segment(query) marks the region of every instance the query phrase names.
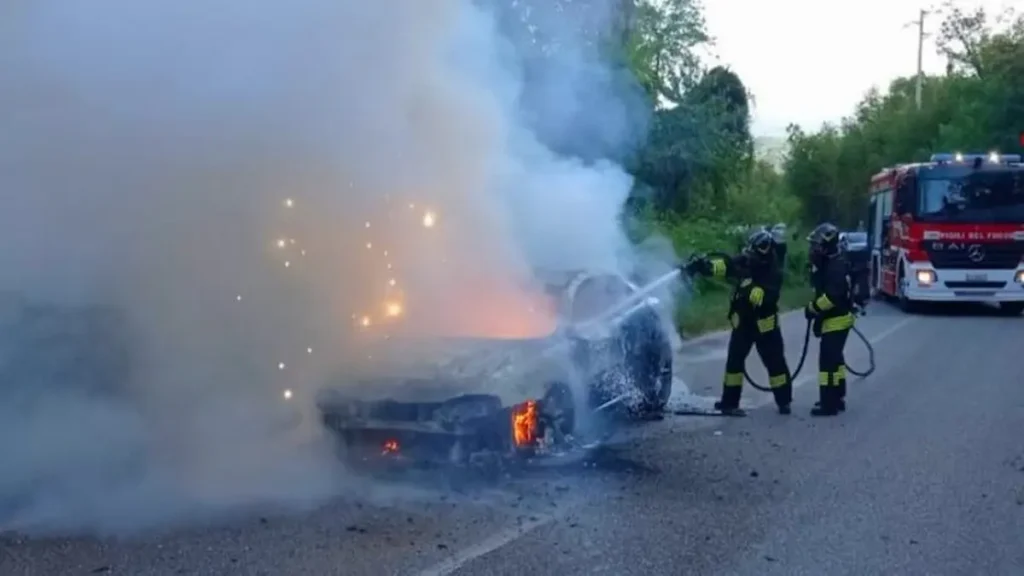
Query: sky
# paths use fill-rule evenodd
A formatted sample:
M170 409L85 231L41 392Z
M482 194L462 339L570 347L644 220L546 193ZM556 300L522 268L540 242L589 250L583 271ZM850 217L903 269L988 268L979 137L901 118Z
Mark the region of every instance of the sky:
M918 10L940 4L926 0L869 0L824 2L811 0L705 0L705 12L710 33L715 38L718 63L728 65L739 75L755 98L753 131L756 136L783 136L787 124L794 123L813 130L826 121L835 121L852 112L856 104L872 86L886 87L893 78L915 73L917 54L917 27L907 24L918 19ZM1024 0L960 0L957 4L965 8L981 5L994 14L1006 6L1024 11ZM932 37L924 42L923 66L926 73L943 73L946 61L937 55ZM925 32L938 33L941 15L925 17Z

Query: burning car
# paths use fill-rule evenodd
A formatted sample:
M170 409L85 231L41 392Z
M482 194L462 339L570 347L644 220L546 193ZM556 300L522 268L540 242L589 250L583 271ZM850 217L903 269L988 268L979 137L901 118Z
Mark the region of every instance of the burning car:
M527 337L423 338L390 338L373 348L367 370L346 372L335 385L322 390L316 401L325 426L336 434L347 455L362 458L382 456L459 464L471 463L476 457L533 455L553 447L568 447L592 435L597 415L613 411L633 416L662 411L672 391L672 355L669 334L663 323L658 300L639 293L637 287L619 274L582 272L546 278L546 287L556 318L549 333Z

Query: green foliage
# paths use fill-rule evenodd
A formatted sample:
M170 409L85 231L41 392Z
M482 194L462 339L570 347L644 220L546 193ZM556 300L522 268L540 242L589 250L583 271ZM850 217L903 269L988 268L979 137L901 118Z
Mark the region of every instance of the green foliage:
M790 153L784 164L786 186L802 203L803 220L810 222L829 220L850 227L866 217L866 195L871 176L889 165L926 160L933 152L985 152L993 149L1005 152L1020 152L1019 137L1024 131L1024 24L1023 17L1007 12L993 22L981 8L968 13L950 4L937 41L940 51L950 63L946 76L923 78L920 110L915 102L916 78L895 79L885 94L870 90L852 115L835 126L827 125L814 134L792 126L789 132Z
M627 35L625 48L632 70L654 101L661 100L674 103L679 102L688 88L696 83L700 76L701 64L696 49L710 41L704 19L702 6L699 0L626 0L633 6L631 34Z
M634 212L627 230L635 240L655 232L671 240L678 255L684 257L695 252L736 252L751 226L787 222L792 227L803 211L798 200L788 190L785 179L773 165L756 160L750 126L750 101L743 81L726 66L705 70L696 55L698 50L709 42L700 4L695 0L636 0L629 34L623 46L633 73L649 93L654 108L646 144L628 166L636 181L636 191L630 205ZM680 307L679 323L687 334L723 325L730 289L725 283L700 278ZM800 287L805 276L806 251L794 244L787 277L795 284L792 293L803 297Z

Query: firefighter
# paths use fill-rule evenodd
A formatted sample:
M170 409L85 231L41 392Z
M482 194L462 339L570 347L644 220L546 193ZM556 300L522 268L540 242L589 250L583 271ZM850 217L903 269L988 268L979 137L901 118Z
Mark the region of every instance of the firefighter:
M730 415L743 415L739 406L743 385L745 363L752 347L756 346L758 353L768 372L770 385L780 414L789 414L792 397L792 386L789 369L784 354L784 345L778 318L778 304L782 282L781 270L771 232L759 230L751 234L742 252L732 258L694 258L685 267L686 273L733 279L737 283L730 302L729 317L732 328L728 348L721 400L715 404L715 409Z
M811 282L815 295L805 310L807 319L813 322L814 335L820 339L819 362L819 401L811 412L811 416L834 416L845 410L846 380L844 350L846 341L854 323L853 305L849 283L848 266L840 249L839 229L831 223L823 223L814 229L808 237L810 248Z

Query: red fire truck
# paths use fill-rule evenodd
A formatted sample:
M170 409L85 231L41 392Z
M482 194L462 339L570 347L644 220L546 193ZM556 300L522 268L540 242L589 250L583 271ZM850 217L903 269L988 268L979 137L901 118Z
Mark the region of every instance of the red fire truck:
M895 299L907 311L919 302L995 302L1007 313L1017 315L1024 311L1024 169L1020 155L934 154L929 162L899 165L882 170L872 178L868 221L872 291L879 296Z

